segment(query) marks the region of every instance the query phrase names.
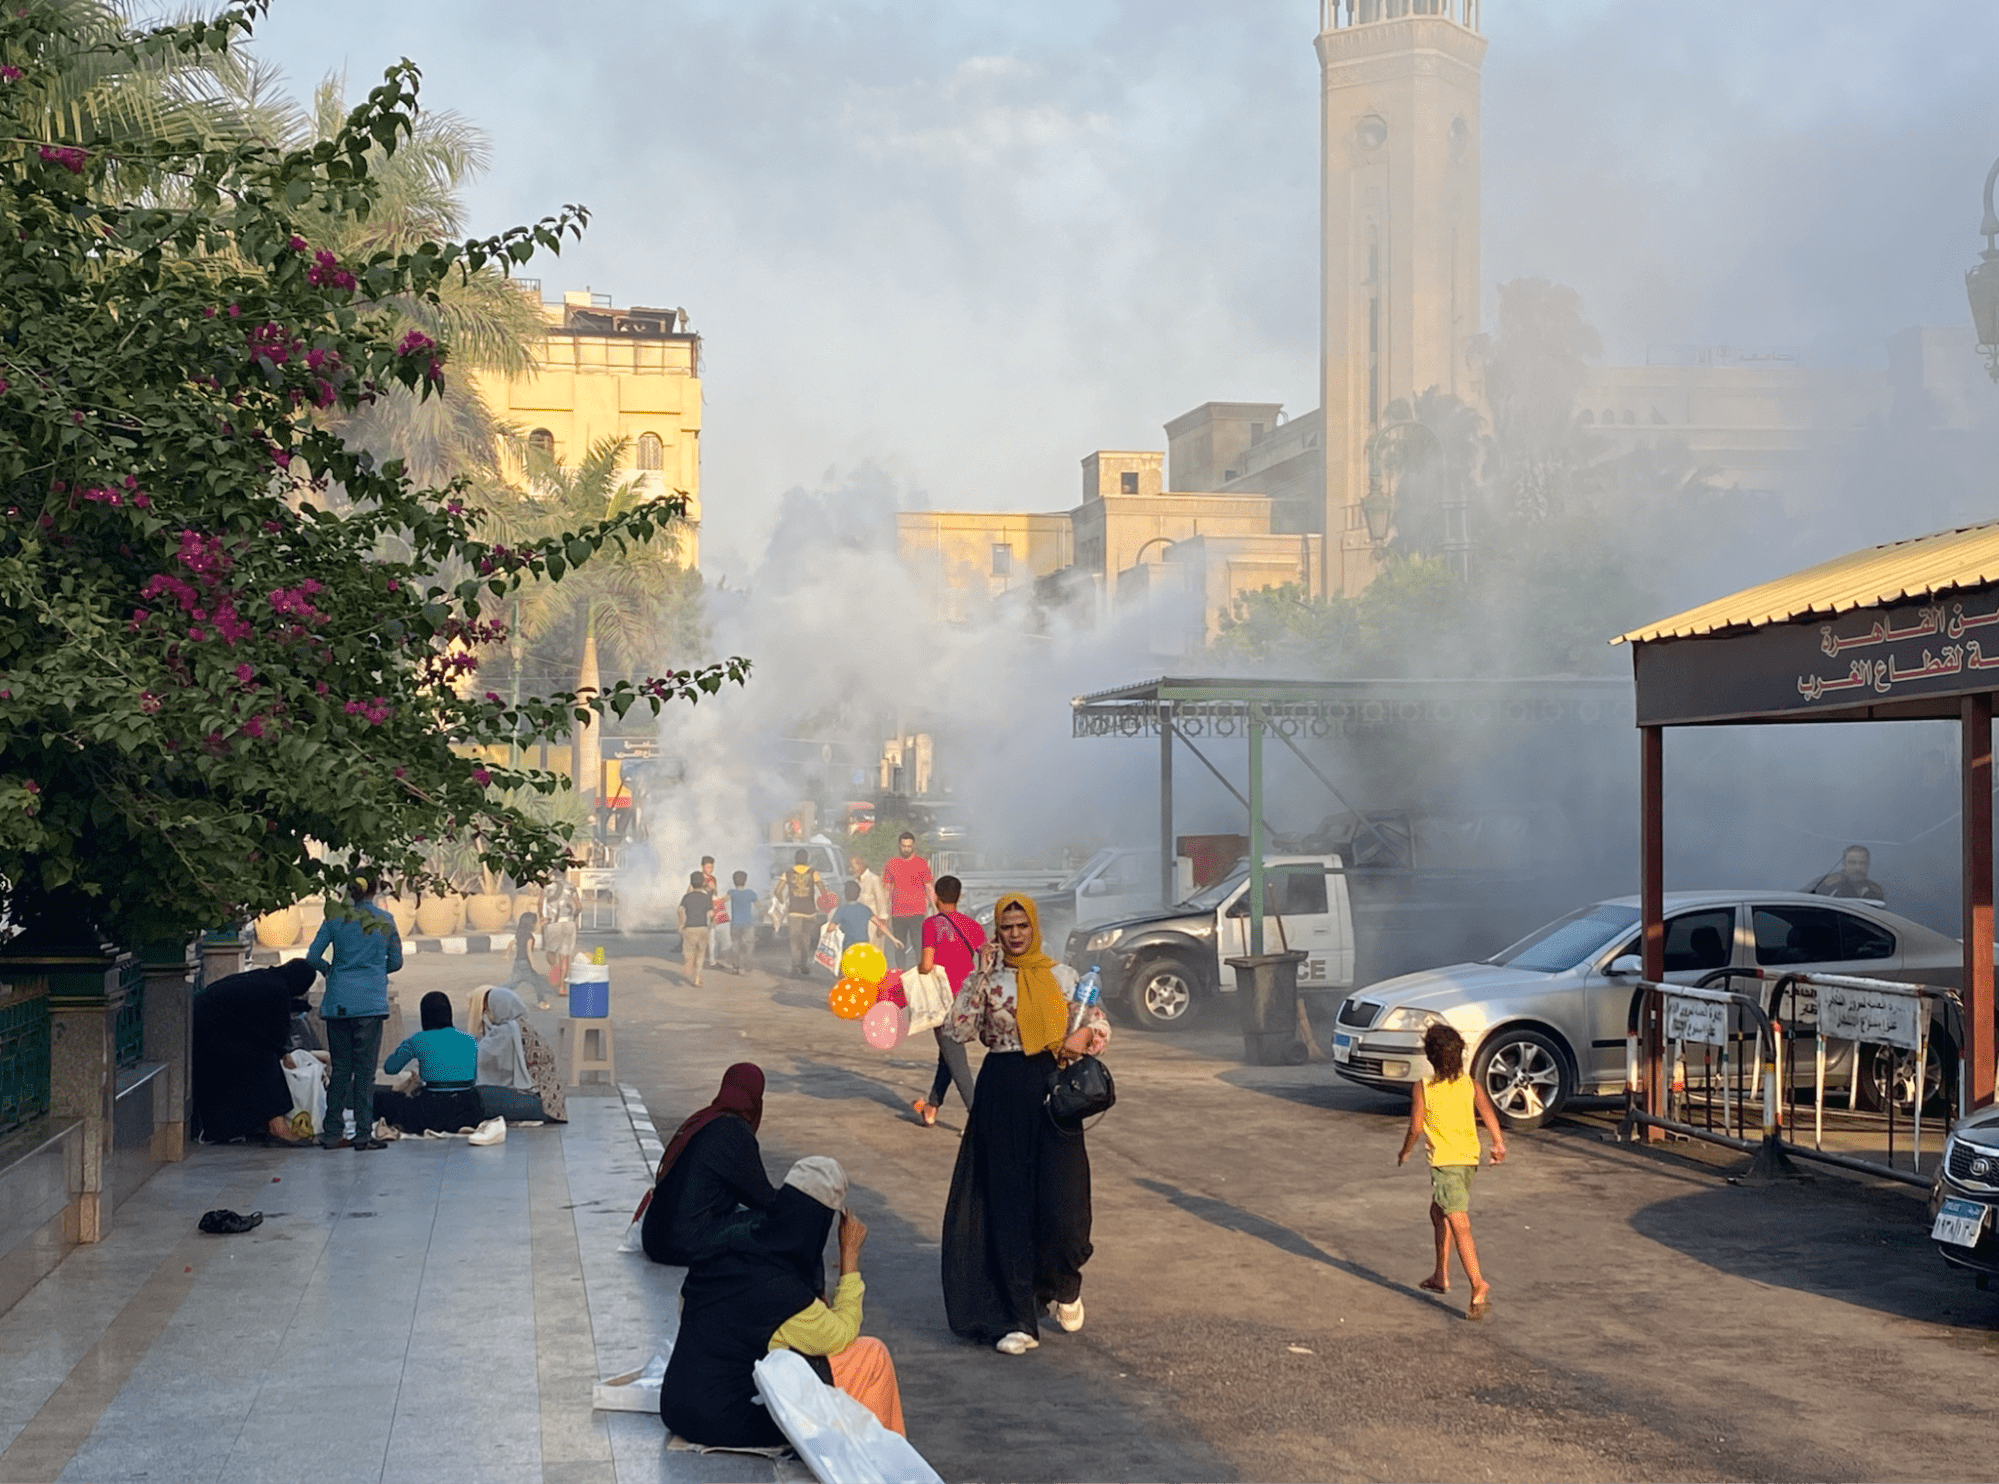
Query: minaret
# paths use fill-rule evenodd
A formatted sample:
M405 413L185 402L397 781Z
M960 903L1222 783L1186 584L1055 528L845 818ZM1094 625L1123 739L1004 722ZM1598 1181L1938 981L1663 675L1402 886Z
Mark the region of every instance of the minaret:
M1322 405L1324 411L1326 588L1352 596L1365 588L1379 567L1360 502L1368 493L1369 445L1390 403L1434 387L1474 403L1482 401L1467 352L1479 329L1480 67L1487 43L1477 30L1479 0L1321 0L1321 29L1316 44L1322 70Z

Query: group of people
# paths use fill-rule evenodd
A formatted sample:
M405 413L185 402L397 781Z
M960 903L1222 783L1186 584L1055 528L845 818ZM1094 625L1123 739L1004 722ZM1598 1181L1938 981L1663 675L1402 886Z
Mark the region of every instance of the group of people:
M922 924L937 907L931 864L917 852L915 836L906 830L897 839L897 850L876 873L859 853L848 856L848 876L836 894L811 862L809 850L795 849L792 864L780 873L772 888L774 917L781 913L793 978L808 978L822 926L829 920L840 930L845 946L864 940L882 948L892 968L909 968L915 963Z
M738 976L748 973L754 962L756 940L755 917L758 894L748 886L748 873L740 870L733 873L732 884L726 891L721 888L712 856L703 856L698 870L690 873L688 889L676 907L676 922L681 938L683 976L693 987L701 987L703 968L727 966Z
M390 1012L388 976L403 968L402 945L392 917L375 901L377 881L361 875L350 884L348 911L329 915L300 959L219 979L195 997L193 1013L193 1097L199 1136L211 1143L258 1137L286 1143L303 1141L291 1126L294 1099L282 1063L299 1038L295 1021L313 1010L308 991L321 975L326 983L317 1008L326 1040L327 1100L318 1138L323 1147L374 1150L387 1146L376 1134L377 1116L401 1133L452 1132L498 1117L514 1121L564 1121L567 1108L554 1054L527 1019L528 1005L513 986L476 991L467 1014L468 1032L455 1029L450 999L442 993L425 994L419 1008L421 1028L381 1061L381 1037ZM414 1062L419 1085L407 1092L375 1084L377 1065L393 1076ZM517 947L516 976L526 950Z
M824 1382L847 1391L898 1433L904 1423L892 1360L879 1341L863 1337L862 1223L846 1207L847 1177L837 1161L824 1155L799 1160L777 1187L768 1181L759 1144L765 1077L748 1063L729 1067L715 1100L682 1123L664 1153L642 1220L641 1238L650 1259L686 1267L679 1330L662 1386L661 1418L690 1443L723 1447L775 1445L783 1435L755 1399L754 1362L785 1347L804 1355ZM942 1235L942 1286L946 1319L955 1334L1014 1356L1038 1347L1044 1318L1070 1333L1083 1327L1082 1270L1092 1254L1090 1174L1084 1131L1056 1124L1043 1106L1050 1078L1062 1063L1104 1050L1111 1030L1099 1007L1074 1004L1075 973L1042 952L1037 912L1030 898L1008 895L997 906L995 944L967 938L946 950L927 935L961 931L953 922L923 924L927 958L964 966L943 1032L956 1048L978 1040L985 1049L951 1181ZM839 1269L830 1291L824 1274L824 1247L837 1218ZM955 907L957 882L943 877L935 887L947 910Z

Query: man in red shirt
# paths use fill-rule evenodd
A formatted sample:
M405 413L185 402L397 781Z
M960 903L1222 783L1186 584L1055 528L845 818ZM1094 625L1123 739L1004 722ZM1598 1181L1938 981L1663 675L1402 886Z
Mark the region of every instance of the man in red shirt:
M920 935L924 919L935 906L932 871L926 859L915 853L915 836L905 830L898 839L899 854L886 862L880 874L889 892L891 932L898 944L896 968L912 967L920 948Z
M963 987L974 967L977 952L987 944L986 935L975 920L957 911L962 889L958 877L948 874L935 880L933 892L939 911L924 922L919 970L925 973L942 966L954 997ZM972 1103L974 1085L965 1046L949 1037L941 1025L933 1030L940 1054L928 1099L920 1098L911 1105L924 1126L934 1126L944 1092L954 1081L968 1114Z

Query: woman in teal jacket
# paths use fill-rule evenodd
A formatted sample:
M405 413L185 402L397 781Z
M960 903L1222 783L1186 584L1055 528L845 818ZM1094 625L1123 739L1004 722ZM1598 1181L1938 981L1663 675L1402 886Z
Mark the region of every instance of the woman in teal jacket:
M352 1108L355 1128L352 1146L365 1151L386 1148L385 1142L374 1138L374 1074L379 1063L382 1030L389 1011L387 975L400 970L404 958L393 918L373 901L379 883L370 875L356 876L350 889L353 912L326 918L310 945L306 960L326 979L319 1010L326 1029L331 1066L326 1119L321 1138L323 1148L341 1148L351 1142L342 1133L345 1112Z

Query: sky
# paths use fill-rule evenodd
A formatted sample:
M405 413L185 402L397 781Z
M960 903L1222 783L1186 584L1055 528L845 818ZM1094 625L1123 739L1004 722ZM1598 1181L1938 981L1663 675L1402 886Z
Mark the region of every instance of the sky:
M338 8L277 0L257 43L300 91L343 68L356 95L402 55L422 65L426 106L458 110L491 134L495 168L468 192L474 230L492 231L581 201L594 216L585 240L537 268L548 293L589 286L622 304L683 305L704 338L703 564L711 579L756 561L786 491L862 479L910 506L1063 509L1079 498L1079 460L1093 448L1163 448L1162 422L1206 400L1280 400L1295 414L1316 405L1316 0L899 0L812 4L797 0L350 0ZM1684 342L1795 346L1813 364L1878 364L1884 336L1908 324L1964 321L1963 271L1977 258L1980 183L1999 146L1999 99L1985 61L1999 52L1999 7L1959 0L1896 7L1781 0L1484 0L1484 311L1499 281L1537 275L1575 286L1614 363Z

